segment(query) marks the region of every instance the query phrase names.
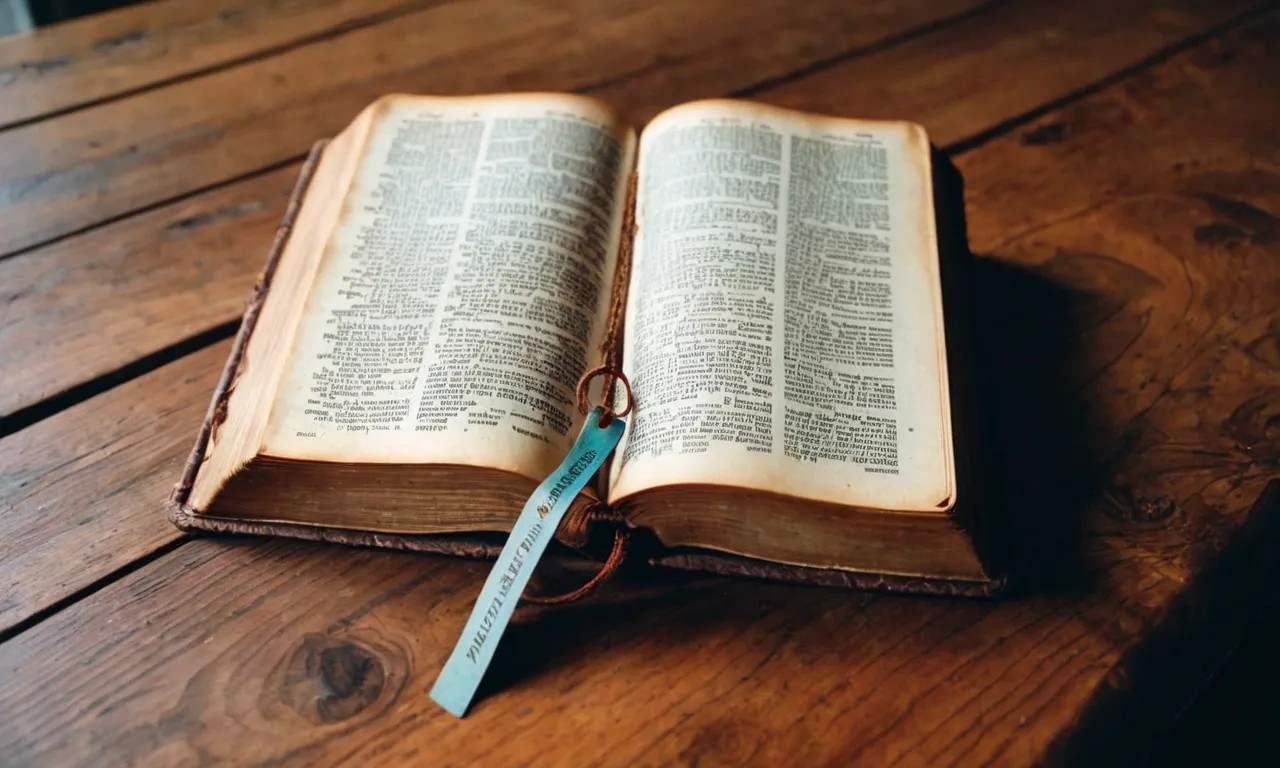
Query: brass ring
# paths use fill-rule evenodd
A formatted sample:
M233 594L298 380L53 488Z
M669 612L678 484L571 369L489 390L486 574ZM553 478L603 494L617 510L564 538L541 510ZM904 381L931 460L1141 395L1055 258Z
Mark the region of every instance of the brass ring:
M607 365L600 365L586 372L579 381L576 392L580 410L584 413L588 413L592 407L588 399L588 388L591 381L599 375L610 375L622 382L626 396L625 407L619 412L613 411L612 404L601 403L607 414L614 417L623 417L632 411L634 404L633 394L628 378L619 370Z

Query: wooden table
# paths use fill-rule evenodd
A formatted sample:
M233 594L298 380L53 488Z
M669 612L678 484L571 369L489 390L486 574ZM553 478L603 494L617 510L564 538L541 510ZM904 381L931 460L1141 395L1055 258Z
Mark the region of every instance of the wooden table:
M877 765L1129 764L1156 740L1277 590L1280 444L1280 15L1256 0L768 2L656 0L163 0L0 42L0 764L6 765L271 763ZM161 506L189 447L304 151L383 92L467 93L521 89L586 92L611 101L638 124L680 100L728 94L825 113L920 120L964 174L970 244L977 255L983 346L1004 365L982 385L1001 413L988 415L1012 472L1006 489L1025 588L1002 602L910 598L707 578L638 577L613 584L585 603L523 613L502 648L489 693L461 723L432 705L426 694L481 584L484 563L282 541L184 537L166 523Z

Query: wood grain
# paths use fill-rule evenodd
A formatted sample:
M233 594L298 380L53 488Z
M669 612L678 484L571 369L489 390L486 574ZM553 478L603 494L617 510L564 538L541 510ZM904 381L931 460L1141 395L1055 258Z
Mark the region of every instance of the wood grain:
M883 0L874 4L813 3L811 13L797 14L793 3L782 0L745 4L730 0L710 0L702 3L574 0L471 0L446 4L257 61L0 133L0 212L7 224L0 232L0 257L280 163L300 158L314 140L335 134L375 97L392 92L459 94L515 90L578 90L600 82L627 78L657 65L673 74L706 69L708 58L724 66L723 52L707 45L729 34L729 28L770 35L768 67L752 66L749 78L784 73L849 47L869 44L977 5L980 0ZM834 26L847 36L829 34Z
M952 146L1130 68L1141 65L1158 52L1185 44L1221 23L1264 6L1243 2L1101 2L1091 0L1082 3L1026 2L998 4L980 15L946 26L933 33L870 54L841 61L803 77L747 90L744 96L786 107L852 117L915 120L925 126L936 146Z
M31 34L0 37L0 128L109 98L182 77L380 21L432 3L405 0L166 0L95 15L91 20L40 28Z
M429 703L427 691L480 585L484 564L283 542L194 541L0 645L0 745L15 762L44 764L255 761L317 765L378 762L483 763L952 765L1131 764L1237 636L1245 613L1280 580L1270 553L1280 540L1280 487L1262 495L1280 460L1280 240L1280 155L1276 141L1280 19L1273 15L1131 76L961 157L973 249L984 255L974 272L986 373L984 422L1000 440L1020 559L1037 592L1002 602L924 600L711 579L645 578L616 586L590 602L549 611L526 610L502 647L488 694L461 724Z
M8 386L0 392L0 419L36 402L127 365L134 360L237 317L272 235L272 218L281 211L297 168L290 166L196 196L0 262L0 302L0 371ZM891 116L923 122L935 143L946 145L1036 109L1194 35L1245 3L1207 4L1192 0L1177 5L1158 0L1118 4L1108 0L1084 0L1065 15L1057 3L1037 2L981 8L979 14L885 49L866 52L799 78L752 93L751 97L811 111L868 116ZM729 94L749 77L765 77L779 68L754 53L740 67L715 69L706 81L657 75L669 70L659 66L593 89L594 93L623 109L638 122L685 98ZM688 66L702 66L715 58L697 58ZM44 331L54 323L60 330L52 339ZM718 55L733 57L722 45Z
M1269 95L1266 83L1280 76L1280 52L1275 48L1276 14L1128 78L1098 95L1077 102L956 160L966 180L970 246L976 252L1025 267L1051 281L1082 336L1039 354L1061 353L1061 397L1081 408L1068 432L1078 453L1091 457L1060 478L1076 489L1107 481L1088 524L1099 526L1099 538L1136 556L1162 558L1162 574L1182 580L1202 550L1212 552L1222 542L1208 533L1249 508L1268 479L1276 477L1280 440L1275 428L1280 402L1280 229L1280 146L1265 125L1280 121L1280 101ZM1028 321L1044 310L1023 299L988 311L1012 310ZM1042 457L1027 451L1019 459L1028 466ZM1144 522L1164 522L1148 531Z
M289 167L247 179L174 204L133 216L86 234L0 262L0 373L6 384L0 391L0 425L5 416L240 316L285 207L299 168Z
M43 421L0 441L0 635L38 612L180 537L162 514L162 503L181 472L182 464L209 405L209 396L231 343L218 343Z

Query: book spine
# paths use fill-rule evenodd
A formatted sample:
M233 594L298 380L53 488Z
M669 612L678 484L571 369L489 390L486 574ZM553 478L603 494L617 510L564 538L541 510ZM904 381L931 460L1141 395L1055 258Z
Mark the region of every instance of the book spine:
M627 180L620 245L611 293L610 305L606 331L600 347L602 366L607 370L621 371L622 340L633 253L636 231L636 209L637 175L633 170ZM613 403L615 392L616 378L611 377L605 381L604 399L605 403Z

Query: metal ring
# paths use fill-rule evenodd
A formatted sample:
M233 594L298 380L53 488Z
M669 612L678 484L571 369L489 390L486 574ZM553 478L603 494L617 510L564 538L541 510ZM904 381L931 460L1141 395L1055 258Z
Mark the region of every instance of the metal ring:
M623 417L632 411L634 404L632 389L628 379L620 370L607 365L600 365L590 370L582 376L577 387L577 395L579 407L583 413L588 413L592 407L588 399L588 388L591 381L601 375L610 375L622 382L626 396L626 405L620 412L613 411L612 404L601 403L601 407L612 417Z

